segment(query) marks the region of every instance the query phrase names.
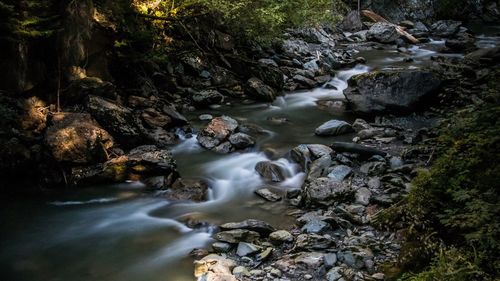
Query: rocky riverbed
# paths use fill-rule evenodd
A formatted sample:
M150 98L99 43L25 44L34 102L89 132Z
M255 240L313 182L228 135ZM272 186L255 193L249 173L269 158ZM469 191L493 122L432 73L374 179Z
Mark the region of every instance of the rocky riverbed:
M76 79L68 90L64 112L50 113L45 103L35 97L19 100L5 99L22 114L22 130L15 130L2 149L2 170L18 174L21 166L28 176L43 174L41 182L46 185L88 186L75 192L48 194L40 201L7 202L1 216L9 219L6 243L0 255L3 271L22 280L44 279L77 280L192 280L193 276L199 280L387 280L401 250L401 234L386 231L379 227L378 212L396 203L408 193L417 170L427 167L433 156L433 138L442 118L466 104L480 104L490 79L495 79L500 53L498 31L480 35L456 21L436 21L431 24L403 19L397 23L418 39L418 44L409 43L398 33L395 24L364 22L351 13L339 29L311 28L289 31L273 50L252 50L252 58L225 54L218 60L195 51L183 54L165 70L153 67L151 78L134 89L117 89L114 84L91 77ZM219 40L218 50L231 50L231 40ZM28 171L33 164L40 165L39 173ZM33 210L33 216L20 210ZM79 263L72 269L65 265Z

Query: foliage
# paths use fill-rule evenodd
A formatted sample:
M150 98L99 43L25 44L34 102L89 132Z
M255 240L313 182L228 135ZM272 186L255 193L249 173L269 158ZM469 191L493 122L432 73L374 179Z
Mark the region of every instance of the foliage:
M439 156L429 171L421 171L413 183L413 188L408 197L401 203L389 209L378 218L380 223L385 223L397 228L404 228L407 241L402 250L402 260L406 265L411 264L414 269L425 267L432 258L432 265L424 272L403 280L468 280L468 274L475 274L483 279L500 274L500 242L498 238L500 234L500 195L499 190L500 176L500 125L498 119L500 115L500 105L491 102L479 108L473 107L460 111L450 120L448 128L444 129L438 140ZM449 247L456 247L455 256L446 256L454 260L443 266L439 255ZM469 263L467 272L458 271L444 279L436 279L441 271L451 272ZM475 272L484 272L484 276Z

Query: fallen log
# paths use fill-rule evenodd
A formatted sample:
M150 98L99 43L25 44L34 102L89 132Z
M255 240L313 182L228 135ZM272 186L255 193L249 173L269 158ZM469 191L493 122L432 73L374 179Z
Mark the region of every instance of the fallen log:
M355 153L359 154L363 156L370 156L377 155L384 156L384 158L387 154L386 152L370 147L348 142L333 142L330 146L334 151L339 152L346 152Z
M397 32L402 36L403 36L408 39L411 43L416 44L420 42L419 40L407 32L406 32L404 27L394 24L390 22L381 16L377 14L370 10L362 10L362 14L369 19L374 22L380 22L390 24L395 26Z

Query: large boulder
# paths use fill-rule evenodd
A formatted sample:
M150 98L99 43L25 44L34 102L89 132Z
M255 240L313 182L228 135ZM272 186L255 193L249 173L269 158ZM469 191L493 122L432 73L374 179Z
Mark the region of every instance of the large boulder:
M450 37L454 35L459 31L462 24L460 21L446 20L440 20L433 24L432 23L431 29L433 34L438 36L445 37Z
M344 92L348 103L354 112L367 114L384 113L409 113L416 109L417 105L436 92L441 85L441 81L434 73L421 70L415 70L399 71L378 71L361 74L353 76L348 82L349 86Z
M267 85L261 80L257 78L253 77L248 80L245 89L246 94L258 100L267 101L273 101L276 97L276 92L274 89Z
M113 146L113 139L109 133L100 127L98 123L94 120L90 114L82 113L55 113L50 120L52 124L48 128L45 135L45 142L56 161L63 162L68 162L78 164L89 164L106 161L108 156L106 150Z
M377 22L379 23L376 23L368 30L367 35L367 39L369 40L376 41L382 43L392 43L396 41L400 36L397 30L395 25L387 23Z
M197 138L200 145L208 149L212 149L216 147L222 143L235 131L238 126L238 122L232 118L227 116L223 116L212 119L211 121L200 133Z
M128 108L118 104L97 96L88 96L87 101L87 108L94 118L107 130L122 144L131 147L140 143L141 139L141 134L139 129L134 122L133 112Z

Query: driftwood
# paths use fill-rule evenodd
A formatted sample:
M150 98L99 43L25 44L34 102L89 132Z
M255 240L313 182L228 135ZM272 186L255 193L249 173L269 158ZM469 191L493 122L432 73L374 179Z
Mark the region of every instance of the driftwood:
M390 22L381 16L377 14L370 10L362 10L362 14L369 19L374 22L380 22L390 24L395 26L398 33L406 38L412 43L417 44L415 43L419 43L419 40L407 32L406 32L404 27L394 24Z

